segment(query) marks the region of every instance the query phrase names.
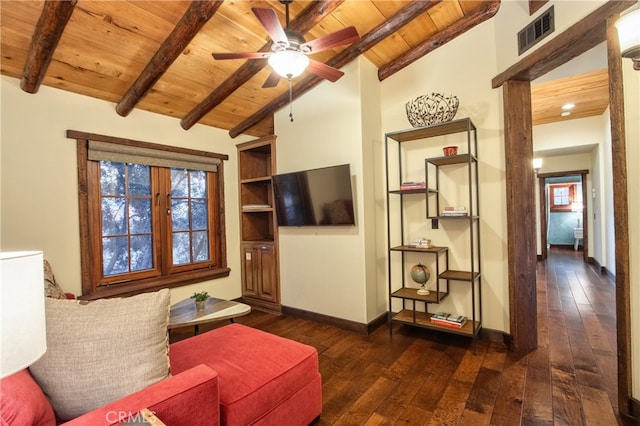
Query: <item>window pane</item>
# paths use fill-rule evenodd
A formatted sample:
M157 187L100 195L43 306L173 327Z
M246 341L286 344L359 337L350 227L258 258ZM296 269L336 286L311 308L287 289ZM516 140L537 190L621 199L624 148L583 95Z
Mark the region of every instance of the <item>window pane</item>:
M188 201L184 200L172 200L172 231L182 231L189 230L189 208Z
M207 192L207 184L206 177L207 175L205 171L195 171L191 170L190 173L190 196L193 198L206 198Z
M140 236L131 236L131 271L138 271L152 269L153 265L153 256L151 235L144 235Z
M188 190L189 188L188 171L185 169L179 169L171 168L171 194L172 198L183 198L188 196L189 192Z
M561 206L565 206L570 204L570 195L568 187L559 187L553 189L553 201L554 205Z
M113 237L111 238L102 238L103 256L103 272L104 276L119 274L128 272L128 237Z
M123 198L102 198L102 235L105 236L126 234L126 223L125 210L126 200Z
M193 232L193 257L195 262L200 262L209 260L209 249L208 232Z
M145 165L117 163L113 162L101 162L101 191L106 192L110 195L101 194L102 243L103 263L103 276L109 276L153 268L152 205L150 167ZM116 176L117 172L122 175Z
M195 170L171 169L172 205L172 229L173 265L180 265L210 260L208 227L209 221L207 183L207 172Z
M129 191L129 195L134 196L151 196L150 167L145 165L135 164L128 164L129 174L129 181L128 185Z
M151 198L146 199L130 199L129 212L130 234L136 234L151 233Z
M186 232L182 232L180 233L173 233L173 265L179 265L191 263L191 259L190 254L191 250L190 245L190 234Z
M125 164L105 161L100 161L100 171L101 195L106 196L125 196Z
M208 220L207 205L205 200L194 200L191 202L192 208L192 230L206 230L208 227Z

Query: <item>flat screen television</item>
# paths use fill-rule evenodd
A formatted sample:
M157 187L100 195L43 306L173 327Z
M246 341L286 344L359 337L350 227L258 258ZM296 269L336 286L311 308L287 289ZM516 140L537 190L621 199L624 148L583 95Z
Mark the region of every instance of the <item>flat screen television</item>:
M279 226L332 226L355 225L355 220L352 191L350 164L334 166L275 175L272 176L277 220Z

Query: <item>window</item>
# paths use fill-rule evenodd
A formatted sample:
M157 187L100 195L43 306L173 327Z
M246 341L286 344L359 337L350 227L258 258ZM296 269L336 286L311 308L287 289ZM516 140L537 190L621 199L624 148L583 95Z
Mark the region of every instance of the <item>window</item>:
M578 201L576 197L577 190L576 189L576 184L570 183L572 184L553 184L549 186L549 204L551 212L568 212L572 211L572 204Z
M84 299L132 294L161 288L178 286L229 275L226 259L223 206L223 162L228 156L218 154L68 131L68 137L76 138L78 147L79 181L82 284Z

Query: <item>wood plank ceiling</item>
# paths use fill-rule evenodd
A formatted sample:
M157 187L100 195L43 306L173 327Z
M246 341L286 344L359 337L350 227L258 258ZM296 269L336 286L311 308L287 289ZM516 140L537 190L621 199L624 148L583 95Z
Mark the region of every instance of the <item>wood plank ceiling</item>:
M284 25L285 6L277 1L154 1L124 0L114 1L72 0L69 21L40 25L41 55L52 54L49 66L43 70L42 84L116 103L119 114L127 115L133 107L178 118L186 129L198 123L229 130L233 137L242 132L258 136L273 134L273 113L288 102L286 79L281 79L277 87L265 89L261 87L270 72L265 60L213 60L211 52L253 52L270 45L268 35L250 9L254 7L275 9ZM314 54L313 59L340 67L362 54L379 68L381 78L386 78L420 57L495 14L501 1L472 1L466 0L426 1L348 0L344 1L294 1L290 6L291 28L301 28L307 42L353 24L362 38L360 43ZM56 7L55 2L2 0L0 4L1 22L1 73L20 79L29 72L37 77L37 70L29 70L28 58L34 59L32 40L45 6ZM294 96L310 89L321 80L306 72L294 81ZM49 43L55 24L60 27L61 35L57 45ZM55 9L51 14L53 21L64 13ZM162 48L162 55L153 56Z
M584 73L536 84L532 84L531 91L533 116L532 120L534 125L546 124L555 122L601 115L604 113L609 103L608 74L607 69L603 69ZM566 110L561 108L568 104L574 104L573 108Z
M251 52L268 49L271 42L265 30L251 11L252 7L275 9L284 26L286 9L278 0L258 1L167 1L118 0L114 1L75 0L63 2L44 1L2 0L0 4L1 74L22 79L22 88L34 94L42 84L115 103L114 113L126 116L135 108L178 118L182 127L188 129L197 123L228 130L233 137L243 133L258 136L273 134L273 113L288 103L288 83L282 78L276 87L264 89L262 85L271 71L265 60L213 60L211 52ZM501 0L480 1L462 0L426 1L396 0L296 1L290 4L290 27L303 33L308 41L354 25L361 37L361 42L312 55L313 59L340 68L362 54L378 68L381 81L476 25L494 16ZM293 81L294 98L324 81L306 72ZM57 45L54 33L60 33Z

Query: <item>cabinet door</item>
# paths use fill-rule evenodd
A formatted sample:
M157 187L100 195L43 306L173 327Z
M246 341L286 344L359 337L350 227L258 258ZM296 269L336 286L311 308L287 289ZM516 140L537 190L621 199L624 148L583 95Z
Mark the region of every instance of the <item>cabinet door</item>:
M277 258L274 244L247 244L242 246L243 259L242 270L243 296L248 296L271 302L278 302L278 284L276 272L276 266Z
M278 302L278 288L276 272L276 254L274 245L262 244L256 247L256 251L259 255L260 263L260 270L256 271L259 278L258 289L259 297L263 300L274 302ZM256 265L254 262L254 268Z
M254 266L257 261L255 253L255 246L251 245L242 245L242 254L243 258L242 265L242 295L247 296L258 297L258 285L255 270L259 269Z

